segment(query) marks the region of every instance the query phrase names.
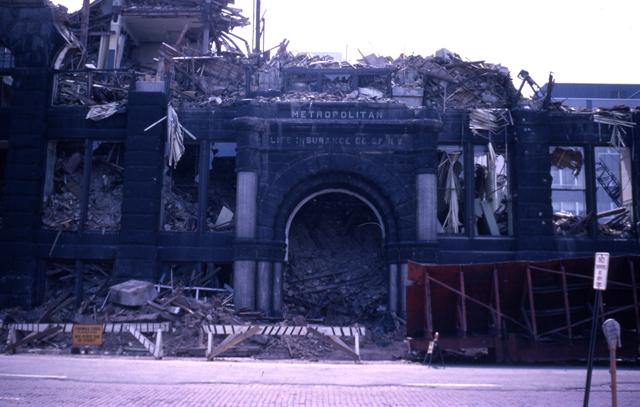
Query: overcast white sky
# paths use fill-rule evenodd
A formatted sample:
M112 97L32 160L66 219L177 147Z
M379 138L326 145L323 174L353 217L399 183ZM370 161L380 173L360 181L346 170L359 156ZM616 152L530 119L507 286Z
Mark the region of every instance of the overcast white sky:
M374 53L396 57L399 53L429 55L441 48L446 48L469 60L483 60L508 66L514 78L521 69L526 69L541 86L551 70L559 82L640 83L640 53L637 49L637 42L640 37L640 0L446 0L440 2L420 0L262 0L262 11L266 13L266 48L277 44L284 38L290 39L290 51L339 52L351 59L359 57L358 48L365 54ZM246 16L251 17L254 0L235 0L236 6L243 9ZM83 0L52 0L74 10L80 8ZM251 44L251 27L241 33Z

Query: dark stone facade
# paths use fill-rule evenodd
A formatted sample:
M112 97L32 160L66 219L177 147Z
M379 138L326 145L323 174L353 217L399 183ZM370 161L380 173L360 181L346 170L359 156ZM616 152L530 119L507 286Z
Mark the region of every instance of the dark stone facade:
M287 225L293 213L308 197L327 191L347 192L364 200L379 215L385 234L387 263L401 267L409 260L444 263L465 263L580 256L603 250L618 254L638 254L640 247L637 237L623 240L600 237L593 228L585 237L561 237L553 236L549 145L584 146L586 163L592 158L593 147L608 145L609 133L598 128L589 115L521 110L513 111L514 122L501 141L507 147L513 200L513 236L496 237L476 236L470 229L459 235L440 235L418 240L416 178L421 174L435 175L437 164L436 147L445 144L463 145L465 153L465 179L473 180L473 146L486 144L486 140L470 133L467 112L414 111L396 104L324 103L303 104L242 102L227 108L179 111L182 124L199 137L198 142L237 142L236 171L257 173L256 222L254 238L236 237L230 232L165 232L160 229L162 174L166 133L163 125L144 132L145 127L166 115L166 94L131 91L126 112L99 122L85 121L86 107L50 107L51 72L49 66L58 38L50 24L50 11L47 7L25 9L2 8L0 38L16 55L16 68L10 71L15 81L12 106L0 111L0 135L7 137L9 148L5 176L3 227L0 231L0 306L11 304L34 305L43 299L44 262L50 259L111 260L117 278L157 279L162 264L171 261L230 263L236 261L271 262L275 271L285 258ZM103 233L82 230L59 233L41 228L40 222L47 141L66 139L125 142L124 183L121 230ZM635 220L639 214L640 144L634 134L633 155ZM594 168L586 164L588 210L594 210ZM27 44L21 39L37 37L27 33L34 21L39 21L42 41ZM465 189L466 201L473 202L473 188Z

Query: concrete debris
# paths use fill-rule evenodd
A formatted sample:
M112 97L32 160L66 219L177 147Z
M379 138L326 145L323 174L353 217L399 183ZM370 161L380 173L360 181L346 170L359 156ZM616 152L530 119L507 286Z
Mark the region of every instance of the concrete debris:
M172 331L163 336L165 356L192 356L201 357L205 355L207 338L202 329L203 324L243 325L248 324L271 324L304 326L318 321L309 320L298 314L290 313L284 318L264 317L258 313L236 312L233 307L233 293L230 287L210 288L221 283L217 279L220 269L214 267L203 270L193 270L180 276L172 269L172 285L161 284L166 277L161 278L160 285L147 282L125 282L134 286L133 290L126 289L126 294L117 294L115 288L124 284L111 286L113 265L106 263L83 262L82 284L83 288L82 298L78 301L71 287L78 286L74 281L77 275L74 263L60 261L46 263L47 289L43 303L38 307L28 310L19 307L0 309L0 318L3 322L62 323L158 322L171 321ZM283 358L298 358L314 360L331 358L342 359L346 357L327 343L325 339L317 335L310 335L305 337L286 337L256 336L237 348L228 352L224 356L251 356L264 359ZM68 334L53 333L22 344L23 347L50 353L70 352L71 342ZM103 345L98 349L89 349L89 353L99 353L123 355L136 355L143 349L133 346L132 338L126 335L105 335ZM393 323L388 321L389 331L384 333L377 327L361 339L363 346L384 348L403 339L400 329L395 330ZM0 352L7 351L6 341L0 341ZM391 357L382 350L377 357ZM141 305L121 305L120 303L135 304Z
M232 211L228 208L225 206L223 206L218 215L215 222L214 227L214 228L219 229L223 228L231 224L234 215Z
M517 101L515 89L512 84L508 69L500 65L487 63L483 61L464 61L460 56L449 51L439 52L434 55L426 57L414 55L409 56L403 55L393 60L392 64L394 68L393 85L418 88L423 88L425 104L433 107L441 111L448 109L494 108L512 108Z
M126 111L125 104L126 106L126 100L115 102L99 105L94 105L90 107L88 112L85 118L89 120L97 121L105 119L117 113L122 113Z
M289 270L285 273L284 292L285 303L288 304L287 313L302 314L308 319L322 319L322 323L328 325L347 325L382 319L386 312L386 273L385 264L381 251L381 232L377 220L371 211L357 199L334 194L326 194L307 203L296 216L291 226L289 240ZM362 252L371 253L363 258Z
M166 82L171 102L177 108L227 106L245 98L264 98L268 101L342 101L365 100L383 103L403 103L411 107L430 106L440 111L455 109L509 109L514 107L548 110L569 110L560 103L551 100L554 82L551 74L546 89L540 87L525 69L517 75L523 81L516 91L507 67L482 61L469 61L447 49L439 49L431 56L401 55L397 58L361 53L362 58L355 64L336 60L329 55L294 54L286 50L290 42L285 39L277 46L265 51L252 53L247 42L230 31L250 23L231 0L131 0L114 2L95 2L90 6L88 31L83 29L80 12L60 17L56 27L67 43L56 59L55 68L54 104L101 105L125 100L130 84L137 80ZM389 75L363 75L355 81L353 76L367 70L389 71ZM522 98L522 91L525 84L532 88L533 96L529 99ZM287 78L286 70L297 70L297 78ZM304 79L301 69L309 71L315 79Z
M122 305L129 306L139 306L144 305L153 300L157 297L157 293L153 284L149 282L136 280L129 280L110 287L109 294L109 301Z
M45 227L60 230L78 230L80 225L82 201L84 197L82 192L85 174L84 161L84 145L70 142L65 144L59 143L56 148L55 157L51 157L49 161L53 164L47 171L45 186L42 221ZM124 153L121 143L94 143L89 172L86 221L82 228L91 230L108 231L119 230L121 217L121 206L123 195L123 169L122 164Z
M108 105L113 103L117 103L119 110L113 113L118 113L124 111L121 106L126 105L126 101L133 76L131 72L125 71L97 71L92 69L88 69L84 71L62 71L54 73L53 105L83 105L87 106L102 105Z
M198 216L197 203L197 196L184 189L177 188L174 183L171 189L165 189L163 196L165 202L164 211L164 216L163 231L174 231L189 232L197 230L197 220Z
M577 236L588 234L588 229L594 217L592 212L585 216L580 216L569 212L559 211L553 214L554 233L558 235Z

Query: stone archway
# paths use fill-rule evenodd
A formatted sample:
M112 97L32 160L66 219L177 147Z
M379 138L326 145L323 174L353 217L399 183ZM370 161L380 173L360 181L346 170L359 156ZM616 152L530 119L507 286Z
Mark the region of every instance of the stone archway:
M380 213L373 204L363 196L345 189L327 189L311 194L299 202L289 216L286 229L288 253L283 279L283 296L285 307L290 314L301 315L308 319L321 319L323 323L340 325L377 320L384 317L387 301L387 270L384 252L384 227Z
M297 204L291 212L285 226L285 255L284 262L288 261L289 234L292 222L302 207L310 201L314 200L316 197L327 194L344 194L358 199L367 207L371 210L375 217L378 226L381 232L383 241L386 237L384 222L381 214L371 201L360 194L344 188L328 188L312 193Z

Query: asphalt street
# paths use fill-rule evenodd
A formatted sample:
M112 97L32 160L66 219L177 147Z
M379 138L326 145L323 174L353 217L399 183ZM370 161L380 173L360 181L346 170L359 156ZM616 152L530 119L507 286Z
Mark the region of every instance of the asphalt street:
M119 406L127 405L144 406L175 405L246 406L563 406L582 406L586 369L579 367L562 368L552 367L495 367L451 366L436 368L408 362L367 362L360 364L345 362L256 361L252 360L223 359L210 362L200 360L75 356L23 355L0 355L0 406L26 405ZM618 373L618 406L640 406L640 369L620 369ZM607 370L598 367L594 372L590 406L610 406L609 375Z

